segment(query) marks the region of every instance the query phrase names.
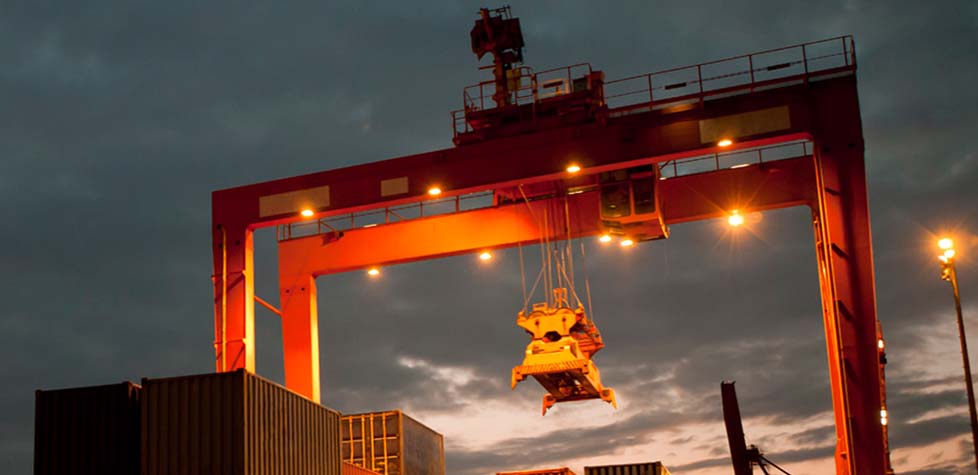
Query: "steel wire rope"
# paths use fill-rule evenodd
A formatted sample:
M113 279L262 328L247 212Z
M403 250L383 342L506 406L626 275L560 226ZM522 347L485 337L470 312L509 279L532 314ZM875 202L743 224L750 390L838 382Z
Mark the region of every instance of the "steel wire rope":
M584 268L585 286L585 290L587 302L587 314L592 323L594 323L594 316L591 297L589 278L590 272L585 252L584 239L579 239L580 248L582 265ZM575 209L575 217L580 222L580 209Z
M541 250L542 265L545 270L544 276L545 292L545 300L549 308L551 302L551 296L553 287L552 261L550 252L549 231L549 222L546 208L543 213L543 232Z
M557 276L558 284L557 288L571 289L569 295L576 297L576 293L573 287L573 282L567 271L567 265L566 248L569 243L562 248L559 239L555 239L551 250L555 257L555 268ZM557 219L559 204L555 201L551 201L550 207L554 216L551 232L553 236L558 237L562 234L561 225ZM568 299L566 302L569 307L570 303ZM566 223L567 217L565 212L565 221ZM557 301L554 306L557 306Z
M582 302L576 291L576 278L573 260L573 252L569 204L567 194L564 197L564 209L566 233L566 241L565 250L567 254L567 262L569 266L569 285L575 298L579 307L582 303Z
M766 462L776 468L780 471L786 475L792 475L784 469L773 462L762 455L758 456L762 462Z
M527 302L527 296L526 281L524 265L523 249L521 239L518 231L517 241L518 239L518 246L519 258L520 270L522 293L522 301L523 303L522 310L525 314Z
M521 277L523 283L524 297L523 308L524 314L528 308L529 302L541 280L544 275L546 258L545 223L541 223L533 209L523 188L522 183L517 187L533 221L540 231L541 259L541 269L528 295L525 290L525 280L524 257L522 251L522 246L520 246L520 255ZM547 287L546 279L544 286ZM546 220L546 215L543 219ZM549 296L547 298L549 303Z

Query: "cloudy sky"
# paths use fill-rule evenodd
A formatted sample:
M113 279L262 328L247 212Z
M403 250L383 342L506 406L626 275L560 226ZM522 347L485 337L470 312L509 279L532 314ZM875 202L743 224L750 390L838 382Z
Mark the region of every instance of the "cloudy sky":
M0 9L0 260L0 381L0 459L11 474L31 471L33 390L211 371L213 359L209 217L211 190L450 147L449 111L460 107L461 87L485 79L469 49L468 33L480 2L357 2L84 2L8 1ZM527 337L513 322L521 297L517 252L502 252L487 266L468 256L394 267L373 281L359 272L318 279L325 404L345 412L401 408L445 435L450 475L487 475L498 471L547 467L661 460L679 474L729 474L719 401L719 381L736 379L748 438L795 475L832 471L833 429L812 234L804 208L765 213L747 232L732 233L717 221L673 226L671 238L623 252L587 241L588 263L577 270L591 281L595 316L607 346L596 358L605 382L620 395L617 412L599 401L561 405L541 420L538 410L543 390L530 381L510 392L509 370L520 361ZM978 352L978 151L978 3L971 1L845 1L695 2L516 2L513 10L523 23L527 63L539 70L587 60L615 78L846 34L855 35L877 267L878 310L888 341L892 460L900 474L973 474L964 391L950 289L938 277L932 240L943 231L956 233L961 254L959 273L973 352ZM282 381L280 330L276 316L260 308L257 314L258 373ZM258 232L258 294L276 302L274 232Z

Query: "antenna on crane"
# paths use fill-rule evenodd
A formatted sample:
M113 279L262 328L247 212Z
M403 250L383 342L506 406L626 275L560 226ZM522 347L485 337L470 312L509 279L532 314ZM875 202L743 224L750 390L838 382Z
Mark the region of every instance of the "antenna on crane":
M765 475L770 475L766 465L771 465L786 475L790 475L786 470L767 459L756 445L746 445L741 416L733 382L722 381L721 386L721 392L724 421L735 475L752 475L754 465L758 466Z
M476 20L470 33L472 50L479 60L487 53L493 54L493 72L495 80L495 91L492 97L498 108L511 104L510 73L513 65L523 61L523 50L524 44L519 19L513 18L509 5L495 9L480 8L480 19Z

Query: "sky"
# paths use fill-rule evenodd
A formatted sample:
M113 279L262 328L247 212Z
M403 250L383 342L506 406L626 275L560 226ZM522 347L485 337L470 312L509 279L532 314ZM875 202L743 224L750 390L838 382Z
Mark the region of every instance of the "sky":
M9 474L32 470L33 391L212 371L210 192L218 189L451 147L449 111L460 108L462 87L488 78L469 49L468 34L480 2L90 2L8 1L0 9L0 280L0 457ZM834 434L812 233L806 209L792 208L755 216L748 228L734 233L718 220L672 226L670 239L642 244L626 252L585 241L588 258L576 268L592 286L594 317L607 345L594 359L620 400L618 410L598 401L561 405L540 418L541 389L531 381L509 390L510 367L520 362L527 337L513 322L522 300L517 251L500 251L488 266L467 255L388 268L378 280L357 272L318 278L324 404L345 412L401 409L445 435L449 475L485 475L508 470L568 466L580 474L586 465L660 460L676 474L730 474L719 400L719 381L736 379L747 438L793 474L831 473ZM523 23L527 64L539 70L587 61L613 79L851 33L855 37L875 254L878 314L887 340L887 375L892 461L898 474L973 474L971 444L952 297L935 261L935 237L951 232L959 246L958 273L972 352L978 351L978 154L978 2L877 0L745 2L514 2L513 10ZM256 311L258 374L283 381L279 318L261 308ZM256 238L257 294L277 304L274 230L260 230Z

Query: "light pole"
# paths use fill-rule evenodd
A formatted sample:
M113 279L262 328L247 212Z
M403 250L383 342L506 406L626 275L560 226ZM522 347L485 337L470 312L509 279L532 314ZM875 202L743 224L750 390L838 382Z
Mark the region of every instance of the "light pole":
M939 258L941 262L941 278L951 284L954 297L963 364L969 407L970 419L976 464L978 470L978 416L976 412L975 400L968 352L958 285L955 266L955 251L952 240L948 238L943 238L938 241L938 245L942 252Z

